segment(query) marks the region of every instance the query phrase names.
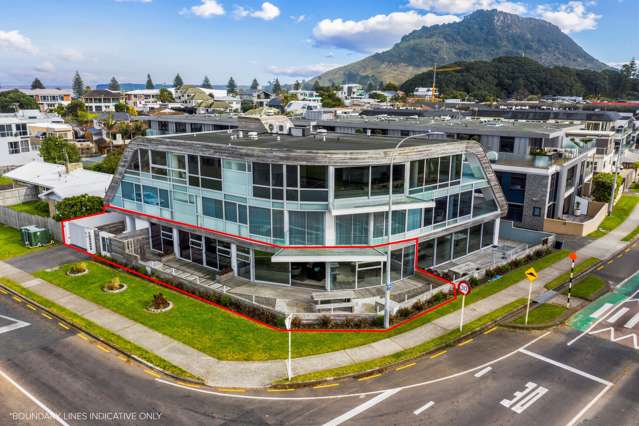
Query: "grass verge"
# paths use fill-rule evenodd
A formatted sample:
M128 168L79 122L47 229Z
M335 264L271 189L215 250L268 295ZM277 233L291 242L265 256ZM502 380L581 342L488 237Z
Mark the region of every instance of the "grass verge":
M77 277L70 277L65 274L70 265L66 265L54 271L41 271L34 274L42 279L179 341L221 360L256 361L287 358L287 333L275 331L220 309L211 306L186 296L163 289L147 281L96 263L88 262L89 274ZM408 331L459 309L461 305L460 299L385 333L371 333L335 332L329 333L305 332L295 333L296 344L293 349L293 357L301 357L336 351L364 345ZM523 279L525 270L532 265L539 271L564 258L568 252L564 250L554 252L529 264L516 269L494 281L478 286L466 299L466 306L479 301L509 287ZM161 291L175 304L170 311L159 314L152 314L145 309L154 295ZM118 294L106 294L101 288L115 276L119 276L120 281L128 285L128 290Z
M639 201L639 197L631 195L623 195L614 207L612 213L606 217L597 230L587 236L591 238L600 238L616 228L626 220Z
M556 320L567 311L566 307L550 303L546 303L537 307L529 312L528 325L536 325L549 324ZM512 322L519 325L524 325L525 321L525 313L514 320Z
M416 358L439 347L450 344L459 338L486 325L487 324L500 318L518 308L526 304L526 298L520 298L465 325L463 332L461 332L457 329L434 339L411 348L391 355L359 363L337 368L320 371L293 377L291 381L284 379L275 383L279 384L298 383L318 381L350 375L385 367L406 360Z
M572 296L584 299L589 300L591 299L593 295L600 291L606 284L603 279L593 275L589 275L589 276L574 285L573 285L571 294ZM568 290L566 289L562 294L567 294Z
M0 278L0 283L16 292L33 301L70 323L105 341L124 352L133 355L150 363L165 371L180 377L196 380L201 380L201 379L158 356L132 343L118 335L111 332L96 324L41 296L11 280L4 278Z
M0 260L3 260L40 250L45 249L50 246L32 248L28 248L23 245L21 241L20 231L0 224Z
M43 217L49 217L49 207L47 202L40 200L35 200L33 201L29 201L14 205L9 206L9 208L15 211Z
M570 277L570 273L569 271L562 274L546 284L544 288L551 290L568 281ZM592 257L586 259L582 262L575 265L575 269L574 274L576 275L582 272L601 260L597 258Z
M639 236L639 227L638 225L635 229L625 236L622 240L623 241L627 242L633 240L638 234Z

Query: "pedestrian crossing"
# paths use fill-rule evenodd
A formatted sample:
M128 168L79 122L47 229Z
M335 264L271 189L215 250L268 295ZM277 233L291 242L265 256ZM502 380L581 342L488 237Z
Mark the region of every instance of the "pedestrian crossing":
M617 304L609 303L605 303L590 315L591 318L597 319L597 326L590 330L588 334L593 335L608 336L610 341L629 346L635 349L639 350L639 299L631 298Z

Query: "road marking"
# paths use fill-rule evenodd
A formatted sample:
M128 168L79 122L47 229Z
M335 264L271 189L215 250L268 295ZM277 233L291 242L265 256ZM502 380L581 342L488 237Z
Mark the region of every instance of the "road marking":
M9 382L41 408L50 416L60 424L64 426L70 426L63 419L59 417L60 416L50 409L43 403L36 398L35 397L2 371L0 369L0 375L2 376Z
M12 296L12 297L16 302L21 303L22 301L21 299L15 296Z
M100 344L96 344L96 347L104 352L109 353L111 352L111 350L105 347Z
M399 392L399 389L393 389L384 392L380 394L358 406L352 409L338 417L324 424L324 426L337 426L349 420L381 402Z
M89 339L84 335L80 333L78 333L77 336L86 341L89 341Z
M519 351L525 354L556 366L584 377L602 384L605 385L612 384L608 381L578 369L568 365L551 359L539 354L529 351L526 349L520 349Z
M474 377L478 378L481 377L493 369L489 366L481 370L474 375Z
M0 318L4 318L4 319L12 322L13 323L2 327L0 327L0 334L1 334L16 330L30 325L30 323L9 317L0 314Z
M379 377L383 374L379 373L376 373L378 374L375 374L368 376L357 379L359 381L364 381Z
M398 371L415 366L416 364L416 362L412 362L412 363L401 366L396 368L395 370Z
M188 386L189 387L198 389L202 387L200 385L188 383L180 381L177 381L175 382L184 386Z
M600 271L602 270L606 267L602 265L602 266L597 267L597 269L595 270Z
M498 327L496 326L484 332L483 334L489 334L497 330Z
M128 360L128 358L122 355L118 355L118 359L119 359L124 362L127 362Z
M313 389L321 389L335 387L339 386L339 384L337 383L329 383L331 384L326 384L314 386Z
M433 359L443 355L447 353L447 350L446 350L439 352L431 356L430 359Z
M621 259L623 256L623 254L620 254L616 257L619 259Z
M628 321L624 325L625 328L633 328L638 322L639 324L639 313L637 313Z
M579 412L566 426L571 426L575 425L580 418L613 386L613 384L611 383L608 385L598 394Z
M147 369L142 370L147 374L154 377L159 378L162 376L154 371Z
M592 335L609 331L610 341L614 342L618 342L622 340L628 339L632 340L635 349L639 350L639 345L637 340L637 336L633 333L632 333L618 337L615 336L615 331L613 327L610 327L590 332L591 336Z
M460 347L470 343L475 339L471 338L458 344L457 346Z
M27 305L27 308L32 309L30 310L36 311L36 308L35 307L31 305Z
M624 251L625 253L629 253L630 252L630 248L626 248Z
M267 389L267 392L289 392L297 390L294 388L285 388L281 389L275 388L271 388Z
M616 312L610 317L606 320L609 323L613 323L615 322L629 310L629 308L624 307Z
M514 399L508 400L504 399L499 403L503 406L510 409L518 414L520 414L541 398L544 394L548 392L547 388L540 386L533 382L527 382L525 390L514 392Z
M195 392L222 397L231 398L257 400L284 401L321 400L337 399L368 396L381 394L387 390L375 390L364 392L344 394L337 394L318 396L284 396L280 397L272 396L262 396L241 394L225 393L218 392L206 389L191 389L167 380L156 378L155 381L171 386L194 391ZM527 348L550 334L550 332L545 332L518 348L497 358L475 367L446 376L441 377L392 389L393 390L402 390L418 388L449 380L471 373L481 370L487 366L495 364L518 354L520 350ZM335 383L334 384L320 385L313 387L315 388L339 386L339 384Z
M590 315L591 318L598 318L605 314L610 308L614 306L612 303L604 303L602 306Z
M45 313L41 313L42 316L50 320L53 320L53 318L49 315Z
M607 264L609 265L613 263L614 261L614 259L612 259L608 261Z
M0 293L5 294L3 295L7 295L9 293L3 289L0 289Z
M430 401L424 405L416 410L414 412L415 415L419 415L420 414L424 411L431 407L435 404L434 401Z
M58 322L58 325L62 328L66 330L69 330L70 328L68 326L61 322Z
M233 388L217 388L218 391L225 392L241 393L245 392L245 389Z

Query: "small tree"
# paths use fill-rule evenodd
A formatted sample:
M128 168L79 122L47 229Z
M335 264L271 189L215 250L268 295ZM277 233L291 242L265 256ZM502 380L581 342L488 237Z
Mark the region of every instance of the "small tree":
M76 70L73 80L72 86L75 97L79 98L80 97L85 93L85 90L83 81L78 71Z
M119 163L122 156L122 149L114 149L109 152L103 160L93 165L92 170L103 173L114 174L117 168Z
M313 85L313 89L315 92L319 92L321 90L321 86L319 80L315 80L314 84Z
M45 89L45 87L41 81L36 77L31 84L31 88L32 90L37 89Z
M113 76L110 81L108 88L109 90L114 91L120 91L121 89L120 85L117 79Z
M256 78L254 78L251 84L250 89L253 90L257 90L259 88L259 84Z
M127 112L128 108L126 104L122 102L119 102L113 106L116 112Z
M300 84L299 80L296 80L293 86L293 89L296 90L300 90L301 86L301 82Z
M204 88L211 89L212 87L212 85L210 81L208 76L205 76L203 81L202 86Z
M151 90L149 89L154 89L154 84L151 78L150 74L147 74L147 78L145 88Z
M174 102L174 98L172 92L166 88L161 88L159 92L159 101L165 103Z
M77 117L79 112L82 111L82 112L86 112L86 107L83 101L79 99L73 99L65 108L65 115L73 117Z
M380 102L385 102L387 101L387 97L382 93L377 92L375 93L370 93L369 96L370 99L374 99Z
M0 93L0 111L5 113L14 112L16 104L21 109L37 109L38 106L33 97L25 94L17 89L1 92Z
M103 209L103 198L96 196L92 196L85 194L77 196L69 197L56 204L56 212L55 220L60 221L70 219L81 216L85 216L101 212Z
M395 83L389 82L384 85L383 89L387 91L399 91L399 88Z
M75 144L69 142L58 136L46 136L43 140L40 146L40 155L45 162L60 164L68 162L72 163L80 161L80 157L79 152Z
M174 82L174 87L180 87L184 85L182 78L179 73L175 75Z
M274 94L278 95L282 92L282 88L278 78L276 78L273 84L272 89Z
M241 101L241 110L242 112L246 112L254 108L255 106L253 102L249 99L246 99Z
M227 84L227 93L232 94L236 94L237 92L237 85L233 77L230 77Z
M610 173L597 173L593 178L593 184L592 195L595 200L596 201L609 203L612 191L612 187L614 180L614 174ZM617 183L615 193L615 199L618 194L623 180L621 176L617 176Z

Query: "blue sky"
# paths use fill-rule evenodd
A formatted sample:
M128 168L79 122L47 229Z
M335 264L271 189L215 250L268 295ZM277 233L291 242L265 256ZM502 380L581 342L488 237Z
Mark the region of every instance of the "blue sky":
M113 74L122 82L143 82L148 72L156 82L170 82L178 71L186 82L199 83L207 74L214 84L224 84L231 75L241 84L249 84L254 76L262 83L277 77L286 82L310 77L334 66L349 63L392 46L402 35L422 26L456 21L476 9L493 8L546 19L557 25L594 57L610 64L626 63L633 55L639 57L639 0L373 0L272 0L268 1L236 0L0 0L0 86L26 85L37 75L48 85L68 85L77 68L87 83L107 82Z

